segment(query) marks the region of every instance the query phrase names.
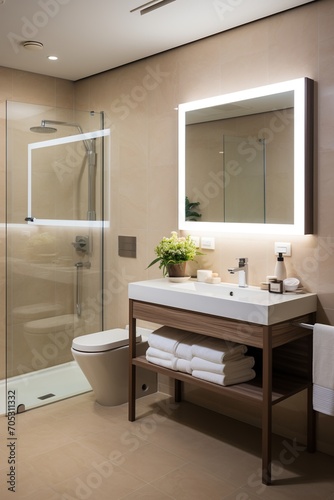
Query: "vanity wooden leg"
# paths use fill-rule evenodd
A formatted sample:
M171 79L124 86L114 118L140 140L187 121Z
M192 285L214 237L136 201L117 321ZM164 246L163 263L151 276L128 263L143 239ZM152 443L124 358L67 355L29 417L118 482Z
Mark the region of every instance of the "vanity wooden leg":
M174 396L175 402L181 402L182 398L182 382L179 380L175 379L174 384Z
M316 413L313 409L313 335L311 335L307 338L308 346L308 361L309 380L310 384L307 390L307 450L312 453L316 451Z
M133 303L131 299L129 302L129 393L128 397L129 401L128 406L128 417L129 421L134 421L136 417L136 366L132 364L132 359L136 357L136 320L133 316Z
M271 328L263 326L263 346L262 359L263 363L262 376L263 399L262 418L262 480L263 484L270 485L271 483L272 435L272 347Z
M307 450L312 453L316 451L316 413L313 409L313 391L311 386L307 391Z

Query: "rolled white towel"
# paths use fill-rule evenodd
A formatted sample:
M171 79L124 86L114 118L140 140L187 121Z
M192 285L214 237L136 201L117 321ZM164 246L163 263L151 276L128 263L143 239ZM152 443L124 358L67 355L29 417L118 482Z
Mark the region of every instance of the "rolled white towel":
M200 370L219 374L226 375L236 375L246 369L249 369L253 367L255 363L254 357L249 356L245 356L242 354L240 358L235 360L230 360L225 363L214 363L201 358L196 357L192 358L191 363L191 370Z
M149 356L161 359L170 360L174 359L175 356L171 353L152 347L148 347L146 354Z
M209 337L205 337L202 341L192 346L192 353L193 357L198 357L210 361L214 363L224 363L229 360L240 359L240 355L247 353L247 346L240 344L219 339Z
M168 360L169 359L164 359L151 356L150 356L146 354L146 359L151 363L176 371L176 368L177 358L173 357L172 359Z
M201 335L192 333L194 334L191 334L180 342L176 347L175 352L176 357L190 361L192 358L192 345L196 343L197 342L199 342L202 337Z
M253 369L249 369L242 372L236 376L232 375L223 375L215 373L202 371L200 370L196 370L192 371L192 375L197 378L214 383L225 386L236 384L248 381L255 378L256 374Z
M191 363L189 360L177 358L176 363L176 370L182 372L190 374L192 373L191 367Z
M148 342L149 346L174 354L179 343L185 339L189 336L194 334L187 331L164 326L156 330L148 336Z

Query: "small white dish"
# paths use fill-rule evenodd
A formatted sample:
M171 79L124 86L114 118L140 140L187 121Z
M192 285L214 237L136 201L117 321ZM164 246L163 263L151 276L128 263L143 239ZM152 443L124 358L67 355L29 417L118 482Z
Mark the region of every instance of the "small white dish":
M300 284L300 281L296 278L287 278L283 281L284 285L284 290L287 292L293 292L297 290Z
M189 280L190 278L190 276L186 276L182 277L168 277L169 281L176 283L181 283Z

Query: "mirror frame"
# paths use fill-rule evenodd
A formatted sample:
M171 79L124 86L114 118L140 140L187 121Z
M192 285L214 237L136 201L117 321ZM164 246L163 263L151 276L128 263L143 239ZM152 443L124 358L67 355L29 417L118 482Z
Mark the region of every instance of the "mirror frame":
M178 226L179 230L196 231L208 231L224 233L286 234L300 235L313 233L313 136L314 110L314 81L308 78L301 78L264 86L182 104L178 105ZM283 93L289 91L294 91L294 224L238 223L185 221L186 173L186 150L185 146L186 114L189 111L199 110L219 105L229 104L260 97Z

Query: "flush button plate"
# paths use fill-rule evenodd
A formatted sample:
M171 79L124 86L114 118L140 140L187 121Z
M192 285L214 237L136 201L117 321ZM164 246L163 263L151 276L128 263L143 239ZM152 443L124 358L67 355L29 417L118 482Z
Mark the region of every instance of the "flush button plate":
M135 258L136 258L136 237L130 236L118 236L118 255L122 257Z

